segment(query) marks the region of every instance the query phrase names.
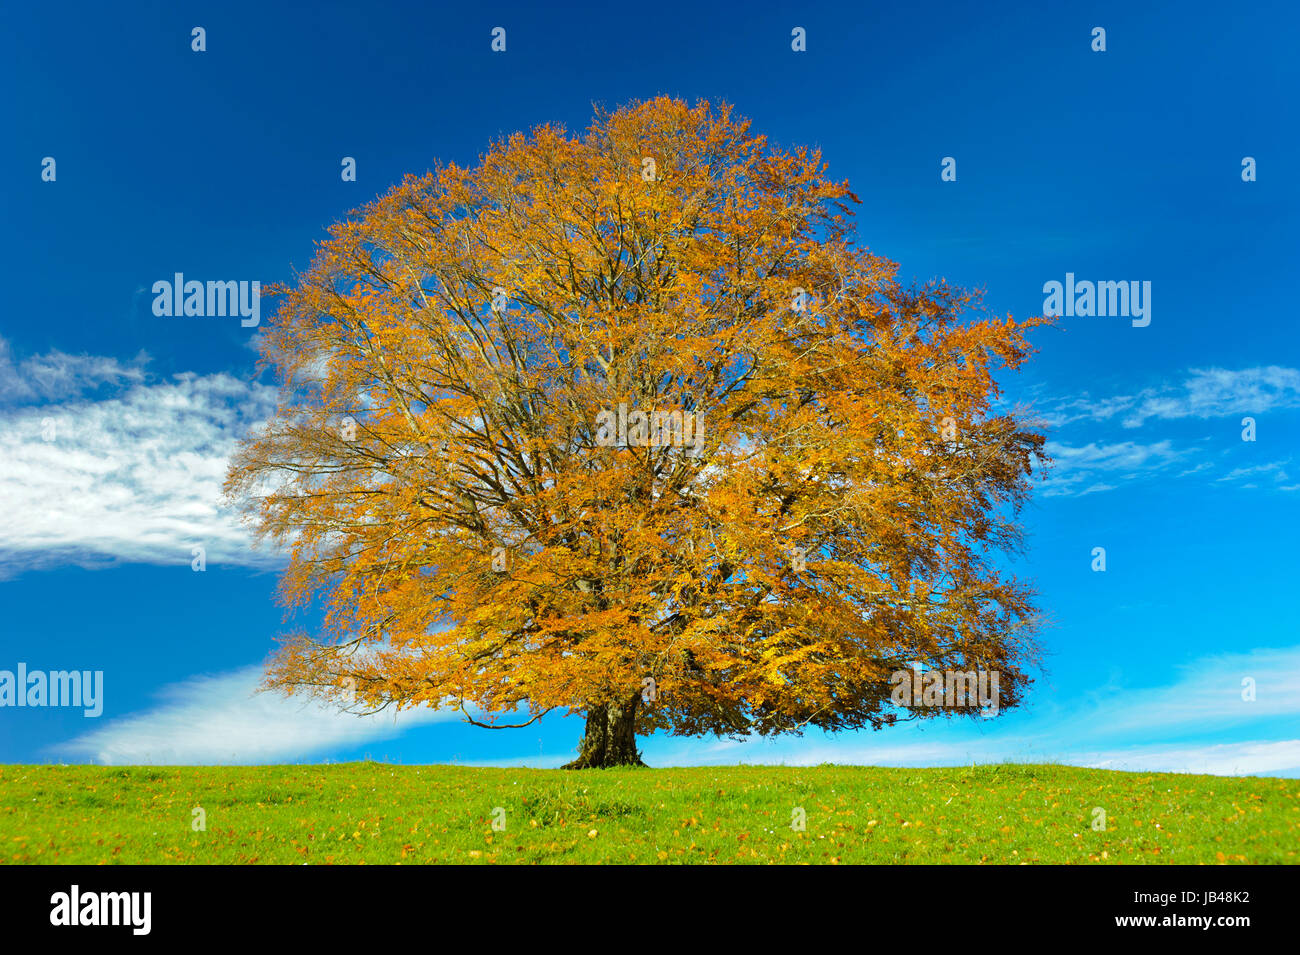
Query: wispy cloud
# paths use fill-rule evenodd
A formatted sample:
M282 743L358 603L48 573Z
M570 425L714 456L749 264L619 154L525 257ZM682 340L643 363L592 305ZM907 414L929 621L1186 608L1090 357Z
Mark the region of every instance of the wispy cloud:
M30 362L23 364L18 378L0 368L0 380L10 393L61 395L61 400L0 406L0 437L7 451L0 459L0 495L6 503L6 519L0 526L0 577L24 568L71 562L89 566L118 561L189 564L193 546L203 546L209 562L266 563L274 556L250 550L246 531L220 505L220 489L229 456L240 437L273 410L274 389L227 375L178 375L169 381L151 382L140 371L81 358L40 382L30 378ZM101 385L112 385L111 395L87 397L83 392Z
M1081 495L1115 489L1118 485L1106 481L1140 473L1146 475L1165 469L1193 453L1191 449L1176 449L1169 439L1144 445L1131 441L1108 443L1093 442L1082 446L1072 446L1052 441L1046 443L1045 450L1053 459L1054 465L1042 492L1044 496Z
M54 755L70 760L89 759L105 764L151 765L248 764L305 760L316 754L393 737L413 726L459 718L457 713L423 709L358 716L317 701L288 698L279 693L257 692L263 669L254 666L223 674L197 677L162 689L159 706L142 713L121 718L51 749Z
M1190 369L1181 380L1147 388L1135 394L1100 396L1084 393L1043 403L1035 417L1057 434L1045 449L1056 461L1042 492L1044 496L1083 496L1124 486L1119 482L1156 477L1181 478L1216 469L1213 462L1193 460L1207 452L1204 441L1175 446L1173 439L1113 441L1115 425L1131 430L1156 422L1254 416L1281 410L1300 409L1300 370L1276 366L1232 370L1217 368ZM1291 490L1284 467L1288 460L1274 463L1242 465L1217 478L1207 474L1213 484L1235 483L1243 487L1256 487L1255 480L1265 474L1277 490ZM1107 432L1109 439L1097 437L1099 429Z
M56 350L15 362L9 343L0 337L0 402L11 404L55 400L83 394L106 385L120 385L144 380L148 356L142 352L128 364L111 357L86 355L69 355Z
M1081 447L1074 447L1052 443L1048 443L1047 452L1065 469L1128 471L1147 468L1153 465L1164 466L1183 456L1188 452L1175 450L1169 440L1148 444L1139 444L1131 441L1108 444L1091 443Z
M1235 468L1227 474L1217 479L1215 483L1239 481L1249 479L1250 483L1244 484L1245 487L1257 486L1254 481L1261 478L1267 478L1276 483L1282 483L1288 480L1288 474L1285 468L1290 459L1283 461L1277 461L1259 465L1247 466Z
M1255 415L1282 409L1300 409L1300 370L1276 365L1243 369L1199 368L1189 370L1183 380L1145 389L1130 395L1095 396L1087 392L1050 403L1040 411L1040 416L1049 426L1058 427L1078 421L1108 422L1117 419L1126 428L1140 427L1150 419L1171 420L1190 418L1206 419L1236 414Z
M1080 764L1097 768L1155 772L1191 772L1223 776L1252 775L1300 776L1300 739L1271 742L1251 741L1192 747L1136 747L1132 749L1081 757Z

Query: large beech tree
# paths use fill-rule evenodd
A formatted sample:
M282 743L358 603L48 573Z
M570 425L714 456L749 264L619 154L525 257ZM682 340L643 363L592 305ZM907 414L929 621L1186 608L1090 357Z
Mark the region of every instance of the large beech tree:
M892 264L855 243L849 187L827 179L819 152L777 150L727 108L662 98L599 114L581 137L549 126L499 142L472 169L451 165L406 181L331 229L308 272L287 288L260 345L281 386L278 412L234 457L226 488L260 534L291 555L281 588L289 603L325 600L323 631L288 638L268 666L269 687L317 692L352 708L454 707L479 726L523 726L552 710L584 713L587 726L573 768L638 763L637 733L758 734L882 726L952 708L892 705L890 674L909 667L997 670L1002 709L1020 699L1034 655L1032 591L1003 570L1043 441L1015 414L997 411L997 374L1026 360L1025 323L984 315L977 296L940 282L905 287ZM636 412L697 424L694 433L642 428Z

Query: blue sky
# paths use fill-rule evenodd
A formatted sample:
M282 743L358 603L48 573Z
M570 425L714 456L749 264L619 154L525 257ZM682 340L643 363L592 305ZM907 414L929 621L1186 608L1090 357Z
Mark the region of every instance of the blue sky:
M661 94L729 101L779 145L815 144L860 197L859 239L913 276L984 287L990 308L1019 317L1042 313L1046 281L1150 281L1151 324L1135 328L1126 317L1069 317L1034 338L1041 352L1006 394L1042 415L1058 464L1026 513L1029 545L1015 567L1036 582L1051 625L1041 636L1049 656L1025 707L996 719L764 742L656 737L643 743L651 764L828 761L909 765L1038 758L1122 768L1300 775L1300 662L1294 530L1300 523L1300 356L1295 329L1297 179L1295 5L1259 3L1224 12L1208 4L1003 4L750 3L712 11L708 5L371 4L363 14L322 2L307 16L258 4L23 5L8 12L0 41L3 307L0 329L0 669L104 671L104 714L93 719L72 708L0 708L0 761L282 762L355 759L555 765L571 756L580 721L554 717L515 733L482 731L437 714L363 720L248 691L285 623L273 597L277 558L252 550L216 493L232 443L267 410L272 390L252 378L252 333L237 320L154 317L151 284L181 271L191 278L288 281L330 222L436 160L471 163L493 138L548 121L582 129L595 101L613 105ZM340 180L341 157L357 158L357 182ZM207 548L207 571L191 571L193 545ZM506 53L489 49L494 26L507 29ZM941 182L941 159L956 158L957 181ZM807 52L790 50L793 27L807 30ZM206 52L191 51L192 27L206 29ZM1106 547L1107 571L1091 570L1093 547ZM1106 28L1106 52L1090 49L1096 26ZM1241 179L1246 156L1257 160L1257 181ZM1256 419L1256 441L1241 440L1245 416ZM42 159L55 158L56 180L42 181ZM1244 678L1255 680L1256 700L1242 700Z

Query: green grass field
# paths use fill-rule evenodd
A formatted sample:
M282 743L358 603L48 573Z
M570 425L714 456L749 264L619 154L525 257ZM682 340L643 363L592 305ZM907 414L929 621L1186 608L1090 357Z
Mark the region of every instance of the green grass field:
M1300 863L1300 781L1104 771L1048 765L1008 765L934 769L840 767L718 767L582 771L401 766L373 763L316 766L110 768L78 766L0 766L0 860L10 863L650 863ZM1093 830L1094 808L1105 810L1105 831ZM204 810L206 831L193 830L195 806ZM801 807L807 819L803 832L791 827Z

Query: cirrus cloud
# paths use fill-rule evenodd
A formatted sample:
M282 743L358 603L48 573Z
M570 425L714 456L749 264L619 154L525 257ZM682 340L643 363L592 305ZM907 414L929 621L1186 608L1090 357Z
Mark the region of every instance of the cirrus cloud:
M91 567L117 562L190 563L192 547L204 546L208 560L257 565L275 560L274 555L250 549L248 534L221 505L220 489L230 454L244 433L271 414L275 389L226 374L179 374L166 381L151 381L141 368L101 359L40 356L15 365L0 351L0 392L10 400L0 405L0 437L7 451L0 459L0 494L6 502L6 518L0 525L0 577L22 569L68 563ZM107 385L111 394L86 395ZM42 377L40 369L60 369Z

